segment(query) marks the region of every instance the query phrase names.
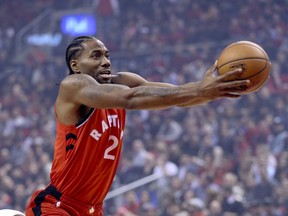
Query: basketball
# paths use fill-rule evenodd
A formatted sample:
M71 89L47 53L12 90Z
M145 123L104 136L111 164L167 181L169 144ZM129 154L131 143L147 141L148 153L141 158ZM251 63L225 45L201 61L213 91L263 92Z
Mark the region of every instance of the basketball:
M271 63L267 54L263 48L257 44L249 41L239 41L231 44L224 49L220 55L218 59L217 66L217 71L218 75L222 75L229 71L234 70L232 69L242 68L243 73L240 79L249 79L250 83L246 91L242 92L244 94L248 94L256 91L260 89L265 84L269 77L271 67Z

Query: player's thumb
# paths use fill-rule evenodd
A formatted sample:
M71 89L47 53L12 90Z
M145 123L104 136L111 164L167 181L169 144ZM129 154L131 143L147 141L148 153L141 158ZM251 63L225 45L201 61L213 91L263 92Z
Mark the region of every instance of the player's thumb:
M214 64L209 68L205 75L207 76L208 74L210 76L214 74L215 70L217 69L217 65L218 61L216 60Z

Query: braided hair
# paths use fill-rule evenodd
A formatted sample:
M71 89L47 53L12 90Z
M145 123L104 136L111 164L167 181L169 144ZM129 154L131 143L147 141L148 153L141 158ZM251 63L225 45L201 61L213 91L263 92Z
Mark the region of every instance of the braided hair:
M74 74L74 72L71 67L70 62L71 60L76 58L80 55L83 50L83 46L82 43L92 39L96 39L95 37L89 36L80 36L73 39L73 40L68 46L66 50L65 58L67 66L69 70L69 75Z

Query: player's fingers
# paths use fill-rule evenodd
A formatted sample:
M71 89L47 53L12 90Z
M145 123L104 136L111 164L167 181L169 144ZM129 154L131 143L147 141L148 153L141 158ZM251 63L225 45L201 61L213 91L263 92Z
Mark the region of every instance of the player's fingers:
M243 73L241 68L237 68L237 69L230 71L220 76L220 80L225 82L228 81L240 79Z
M224 96L222 97L234 98L238 98L242 96L240 93L226 93L222 95Z
M233 92L234 93L241 93L247 90L248 88L248 86L239 86L237 87L231 87L223 89L225 93L226 92L230 92L229 93Z
M229 93L228 94L232 93L235 94L240 94L248 90L249 86L249 85L246 84L247 82L244 84L241 84L242 81L240 82L235 82L235 84L234 85L230 85L230 82L229 85L222 85L220 90L220 92L221 90L223 94Z
M231 88L231 90L234 89L241 89L245 90L246 87L246 90L249 86L250 82L250 80L235 80L237 81L233 81L222 83L221 88L222 86L222 89L230 90Z

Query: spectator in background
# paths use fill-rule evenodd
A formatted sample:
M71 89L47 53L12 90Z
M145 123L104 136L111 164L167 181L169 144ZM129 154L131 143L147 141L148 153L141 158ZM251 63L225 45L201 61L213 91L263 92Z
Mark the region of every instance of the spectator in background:
M162 140L168 143L170 143L178 140L181 135L182 131L182 127L181 126L178 122L174 120L169 117L165 118L165 116L158 130L158 132L156 136L157 139Z
M218 200L214 200L210 203L209 208L209 216L222 216L222 211L223 213L221 204Z
M153 202L153 193L148 191L149 190L144 190L140 192L139 204L140 208L140 209L138 213L141 215L145 215L150 216L150 212L152 214L151 216L156 213L157 213L157 208L158 210L157 204L157 200L155 200L155 197Z
M164 187L168 186L168 177L171 177L177 175L178 171L178 169L177 165L169 160L169 156L163 153L163 154L158 155L157 160L156 158L156 163L153 173L156 175L162 176L166 177L158 180L159 188L166 188Z
M152 159L153 161L153 154L147 151L145 148L143 141L140 139L135 139L132 144L132 146L131 157L132 157L130 166L123 176L122 182L130 183L131 182L143 177L147 175L147 172L150 172L148 167L151 160Z
M286 129L283 121L282 118L277 116L273 120L272 134L271 135L269 138L269 142L271 151L273 155L278 156L280 155L280 153L287 149L287 143L288 133Z
M109 37L109 36L111 32L111 28L113 28L113 23L115 20L120 14L120 9L118 0L93 0L93 5L97 22L97 26L99 34L104 34L99 37L104 38Z

